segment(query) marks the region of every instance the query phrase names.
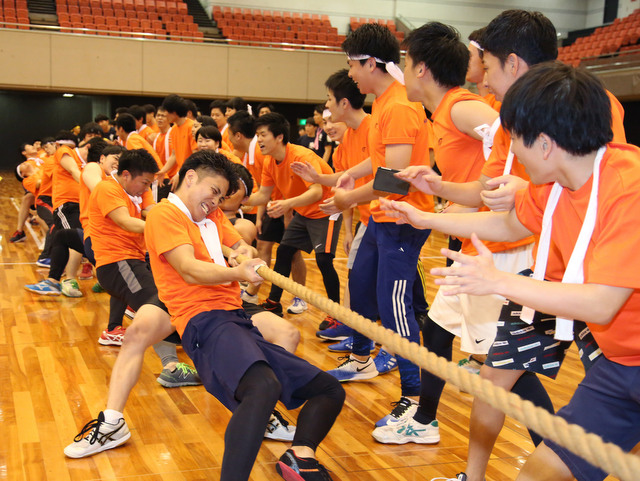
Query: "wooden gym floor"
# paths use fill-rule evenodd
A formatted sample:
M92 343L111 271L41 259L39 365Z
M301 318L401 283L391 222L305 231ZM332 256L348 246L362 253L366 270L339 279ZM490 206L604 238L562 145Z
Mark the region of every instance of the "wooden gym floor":
M100 346L96 341L107 323L108 295L91 292L95 280L79 281L85 296L77 299L34 295L23 288L24 284L38 282L47 272L34 266L39 250L31 232L24 243L10 244L22 190L12 173L3 172L0 186L0 281L2 286L0 344L0 480L52 480L193 481L218 479L223 451L223 436L230 413L201 386L166 390L155 381L162 367L151 349L147 351L141 377L128 402L124 415L133 435L123 446L85 459L72 460L65 457L62 450L88 421L105 407L110 372L120 348ZM447 384L438 414L442 439L438 445L382 445L370 436L375 422L391 410L390 402L400 399L398 371L364 382L346 384L347 399L343 411L317 453L336 481L370 481L377 480L414 481L453 476L465 467L469 419L472 397ZM533 447L525 428L509 418L493 452L486 481L513 480ZM305 314L284 316L301 330L302 338L296 354L325 370L336 367L338 355L330 352L314 334L324 314L311 306ZM565 405L584 373L573 347L555 383L544 381L557 407ZM257 481L278 479L274 464L287 447L284 443L264 440L250 479ZM432 233L422 252L426 269L445 263L438 250L447 242L441 233ZM314 261L308 258L307 288L325 292ZM340 243L334 263L344 285L346 278L346 259ZM456 341L453 358L456 362L464 357ZM431 282L427 298L431 302L437 289ZM284 412L286 418L294 423L298 412ZM266 284L260 291L262 299L269 293ZM286 307L292 296L285 292L283 303ZM180 359L189 362L186 354L179 348Z

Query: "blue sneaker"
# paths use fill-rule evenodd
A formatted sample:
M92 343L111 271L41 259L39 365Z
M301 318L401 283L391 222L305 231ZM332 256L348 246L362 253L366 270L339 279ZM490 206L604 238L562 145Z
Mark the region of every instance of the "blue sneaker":
M334 341L341 341L346 339L352 335L353 329L341 323L337 323L337 325L324 330L320 330L316 332L316 336L323 339Z
M328 350L332 352L351 352L353 345L353 337L349 335L349 337L335 344L328 345ZM375 344L372 340L371 343L370 352L373 352L375 349Z
M374 362L379 373L382 374L390 372L398 369L397 361L395 357L388 352L382 347L379 352L375 358L374 357Z
M36 262L37 267L50 268L51 264L51 259L49 258L39 258Z
M31 284L25 285L26 289L32 292L43 295L61 295L61 290L60 283L56 283L47 279L46 279L36 284Z
M341 359L346 359L342 364L335 369L326 372L341 382L344 382L370 379L376 377L378 374L373 361L370 357L367 361L362 362L357 360L350 356L346 358L338 358Z

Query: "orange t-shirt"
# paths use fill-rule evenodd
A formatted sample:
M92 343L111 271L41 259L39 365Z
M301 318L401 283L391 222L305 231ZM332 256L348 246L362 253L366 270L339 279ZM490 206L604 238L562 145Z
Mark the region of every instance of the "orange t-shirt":
M140 129L137 133L142 136L142 138L148 142L149 142L149 137L155 133L153 129L149 126L145 124L143 124Z
M619 143L626 143L626 136L623 123L624 115L624 108L615 96L607 90L606 91L611 103L612 115L612 125L613 137L612 142Z
M345 132L342 141L336 149L333 155L333 162L336 171L345 171L354 166L360 163L369 157L369 148L368 139L371 120L371 116L367 115L360 124L357 129L348 128ZM367 226L370 215L370 203L358 204L358 208L360 215L360 221ZM374 176L370 175L356 180L355 187L359 187L373 180Z
M169 141L171 153L175 153L176 163L170 174L172 176L179 171L184 162L193 152L197 150L197 145L192 135L193 120L186 118L182 125L174 124L169 131Z
M501 103L501 102L496 99L495 95L490 93L491 94L488 94L483 97L486 102L495 110L500 113Z
M386 167L386 147L390 145L408 144L413 145L411 157L409 165L429 165L429 140L430 126L422 105L408 100L405 87L395 80L383 94L373 101L368 141L370 157L374 176L378 167ZM386 195L387 199L405 201L423 211L433 211L434 204L432 196L418 191L414 191L405 196L394 194ZM386 216L379 206L379 200L371 200L370 207L371 215L376 222L396 222L396 219Z
M285 159L280 163L276 163L276 159L269 155L264 157L261 185L267 187L273 186L279 190L285 199L296 197L306 192L311 184L305 181L293 172L290 165L294 162L309 162L317 172L328 174L333 172L329 165L312 151L304 147L288 143L286 147ZM323 200L332 196L330 187L322 186L322 198L313 204L293 208L297 212L306 217L314 219L328 217L319 207Z
M234 163L240 164L241 165L243 164L242 160L230 151L219 147L218 152L223 155L229 160Z
M153 157L160 170L163 166L163 165L158 154L154 149L152 145L140 134L135 132L131 132L128 136L126 140L125 147L127 150L142 149L146 150Z
M159 132L154 141L152 146L157 153L163 168L166 163L168 154L170 150L168 139L168 131L164 133ZM176 174L177 170L174 165L174 169L173 169L165 174L165 178L171 177L171 173Z
M160 128L157 123L147 127L151 128L154 133L160 133Z
M89 207L88 211L92 244L96 261L96 267L128 259L144 260L146 251L143 234L126 231L120 227L107 215L119 207L126 207L130 216L141 219L141 211L154 204L151 190L147 190L142 197L143 201L139 211L122 186L112 178L107 178L95 187L89 198Z
M41 182L42 174L42 170L38 167L36 172L28 177L22 180L22 184L25 189L31 193L37 198L39 194L38 182Z
M81 176L81 180L79 190L79 196L80 212L79 219L83 229L83 235L84 239L90 238L89 208L89 200L91 192L85 183L83 178ZM107 179L107 175L101 167L102 180Z
M584 261L584 282L635 289L630 297L611 322L606 325L588 324L599 346L607 359L625 365L640 367L640 258L637 254L640 248L640 229L633 213L640 202L640 148L631 145L610 143L601 164L598 197L597 220ZM559 282L562 278L584 220L592 188L592 176L584 185L575 191L564 188L553 216L553 224L546 276L547 280ZM553 184L531 185L516 195L516 213L521 223L531 231L539 234L545 207Z
M222 138L221 148L225 149L226 150L233 151L233 148L228 148L232 145L229 138L229 125L226 123L224 127L220 131Z
M188 218L181 210L164 198L160 203L149 212L145 226L145 235L152 270L160 298L166 305L170 313L172 322L181 337L189 320L200 313L212 310L233 310L242 308L238 282L216 285L196 285L187 283L173 268L166 259L164 254L179 246L187 244L193 246L195 258L201 261L213 263L205 244L201 236L199 227ZM221 244L230 247L242 239L220 208L207 216L216 224Z
M52 196L52 181L53 171L55 167L55 156L52 155L45 158L45 159L42 165L42 172L40 190L39 188L38 196Z
M85 162L80 156L77 149L73 149L68 146L63 145L58 148L54 156L55 160L55 166L53 170L52 191L52 205L54 209L67 202L79 203L79 184L74 180L72 175L60 164L61 159L66 155L70 156L74 160L81 171Z

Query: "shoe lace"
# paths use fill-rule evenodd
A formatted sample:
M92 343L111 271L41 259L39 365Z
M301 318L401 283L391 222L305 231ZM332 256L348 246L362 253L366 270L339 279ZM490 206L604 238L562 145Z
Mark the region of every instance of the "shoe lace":
M91 444L99 443L102 445L107 441L125 425L123 424L119 426L114 430L103 434L100 431L100 426L105 422L103 413L101 412L98 418L87 423L82 429L79 434L75 436L74 441L79 443L82 439L86 439Z
M194 374L193 375L197 374L197 371L186 363L177 363L176 368L180 373L182 377L186 377L190 374Z
M461 367L465 366L469 364L470 364L470 362L468 358L464 358L458 362L458 366Z
M331 316L327 315L324 320L329 323L327 329L330 329L336 327L341 324L336 319Z
M394 407L391 412L390 415L395 418L399 418L408 410L411 405L411 401L404 397L402 397L399 401L390 403Z
M273 432L277 429L278 423L283 426L288 431L289 422L285 420L280 412L274 409L271 416L276 419L271 419L267 427L269 432Z
M339 368L344 366L354 361L349 355L345 355L347 356L342 356L338 357L337 361L344 361L337 367Z

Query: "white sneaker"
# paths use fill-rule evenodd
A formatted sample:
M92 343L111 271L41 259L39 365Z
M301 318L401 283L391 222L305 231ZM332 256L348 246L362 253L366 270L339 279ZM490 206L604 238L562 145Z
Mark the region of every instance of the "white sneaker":
M86 424L78 435L74 438L74 442L69 445L64 449L64 453L67 457L74 458L80 458L99 453L103 451L117 447L127 441L131 435L124 418L120 418L116 424L112 424L105 422L104 413L100 412L98 418L93 420Z
M251 295L246 292L247 291L243 289L241 292L241 300L245 302L254 304L258 304L259 300L258 296L257 294Z
M291 304L287 307L287 312L293 314L300 314L308 309L308 307L305 301L297 297L294 297Z
M428 425L422 424L411 417L408 417L400 421L386 426L378 427L373 431L372 435L376 441L386 444L404 444L408 443L427 444L434 444L440 441L439 427L436 419Z
M78 297L82 297L83 295L82 291L79 288L78 282L74 279L64 279L60 285L62 294L68 297L76 298Z
M372 379L377 376L378 372L372 358L370 356L367 361L358 361L352 356L339 358L340 359L346 359L342 364L335 369L326 372L341 382Z
M472 374L476 375L480 373L480 369L483 364L471 356L462 359L457 363L458 367L463 369L467 371Z
M446 478L442 477L432 478L431 481L467 481L467 477L465 473L462 472L457 474L455 478Z
M269 439L289 442L293 440L296 428L288 423L277 410L274 410L268 423L264 437Z
M375 427L380 427L395 424L408 418L412 418L417 410L419 404L409 398L402 396L399 401L390 404L394 406L391 412L375 423Z

